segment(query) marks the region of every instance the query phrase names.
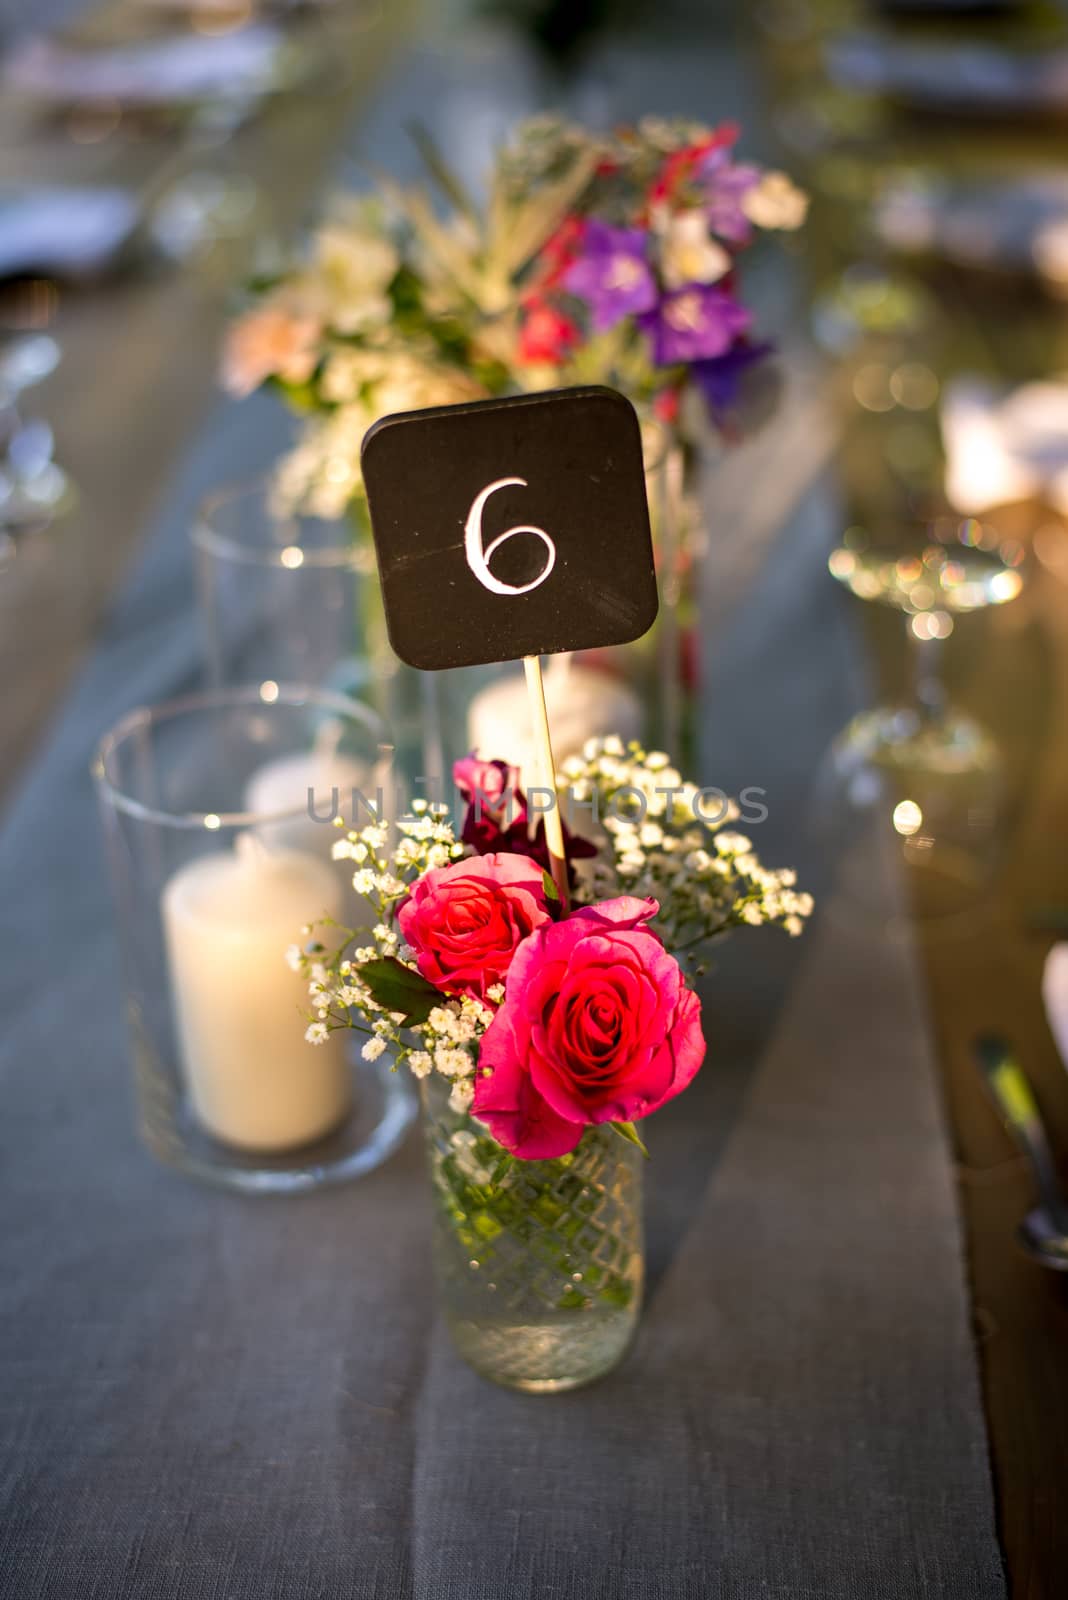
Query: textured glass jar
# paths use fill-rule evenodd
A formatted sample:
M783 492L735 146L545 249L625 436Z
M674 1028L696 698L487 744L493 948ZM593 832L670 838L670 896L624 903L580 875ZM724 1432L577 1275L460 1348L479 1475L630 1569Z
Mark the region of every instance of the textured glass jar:
M609 1371L624 1354L637 1324L643 1284L642 1153L609 1127L589 1128L573 1154L548 1161L520 1161L507 1156L478 1121L448 1108L448 1083L433 1075L423 1083L423 1101L434 1208L436 1273L449 1328L459 1352L477 1372L498 1383L531 1392L565 1391L594 1380Z

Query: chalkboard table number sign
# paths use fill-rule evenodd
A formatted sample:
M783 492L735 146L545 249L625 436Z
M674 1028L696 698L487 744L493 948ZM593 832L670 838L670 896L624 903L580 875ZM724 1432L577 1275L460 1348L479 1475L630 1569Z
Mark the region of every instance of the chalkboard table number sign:
M627 643L646 632L657 615L657 595L639 425L631 403L611 389L586 387L385 416L370 429L363 442L362 463L391 646L403 661L426 671L523 658L538 744L540 784L555 794L555 771L541 674L540 655ZM567 877L559 807L546 813L546 832L557 888L566 904Z

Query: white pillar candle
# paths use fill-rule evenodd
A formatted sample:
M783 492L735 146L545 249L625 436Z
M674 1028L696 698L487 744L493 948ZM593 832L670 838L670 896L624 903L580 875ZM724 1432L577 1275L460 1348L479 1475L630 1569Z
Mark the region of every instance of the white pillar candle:
M1048 954L1043 972L1042 991L1049 1025L1064 1065L1068 1068L1068 941L1054 944Z
M589 737L617 734L625 743L642 735L642 705L629 686L606 672L561 657L553 657L544 677L546 699L554 756L558 766L569 756L578 753ZM535 782L534 729L523 677L508 676L488 686L472 699L467 722L467 744L483 759L498 759L520 769L521 787Z
M163 890L162 910L181 1062L195 1111L205 1128L221 1141L252 1150L281 1150L310 1142L337 1127L349 1109L351 1097L344 1033L332 1033L325 1045L311 1046L304 1039L309 1005L304 978L286 968L286 947L299 940L301 927L340 910L343 885L327 863L303 852L266 850L256 838L242 834L235 849L195 859L176 871Z
M281 821L256 823L257 836L272 849L306 850L326 856L338 834L330 823L332 791L337 791L338 811L347 821L352 817L352 794L355 789L373 807L376 802L376 781L371 765L343 755L316 750L274 758L256 770L245 786L243 802L245 812L266 818L290 811L296 814ZM309 813L308 791L314 794L315 818ZM370 814L361 808L362 825L370 820Z

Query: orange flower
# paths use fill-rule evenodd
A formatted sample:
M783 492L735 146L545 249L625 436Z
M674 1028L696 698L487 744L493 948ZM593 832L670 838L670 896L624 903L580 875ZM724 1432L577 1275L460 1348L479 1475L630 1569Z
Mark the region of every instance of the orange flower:
M312 375L318 362L321 325L318 319L275 302L262 305L242 316L231 326L225 342L222 361L222 382L227 391L238 398L251 393L272 377L296 384L306 382Z

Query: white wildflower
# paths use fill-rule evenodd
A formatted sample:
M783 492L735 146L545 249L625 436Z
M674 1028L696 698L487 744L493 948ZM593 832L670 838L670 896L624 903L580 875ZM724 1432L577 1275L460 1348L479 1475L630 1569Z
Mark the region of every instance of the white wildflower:
M691 283L711 284L717 282L729 271L732 259L728 251L711 236L703 213L698 208L666 215L658 219L663 225L656 230L662 234L661 265L664 282L669 289L677 290Z
M340 222L327 224L315 235L313 255L306 281L309 294L326 321L340 333L353 334L388 322L392 315L392 304L386 291L400 266L397 251L389 239L367 228L354 227Z
M768 171L763 174L759 182L740 197L740 206L746 218L758 227L767 229L795 230L804 223L808 208L808 197L784 172Z

